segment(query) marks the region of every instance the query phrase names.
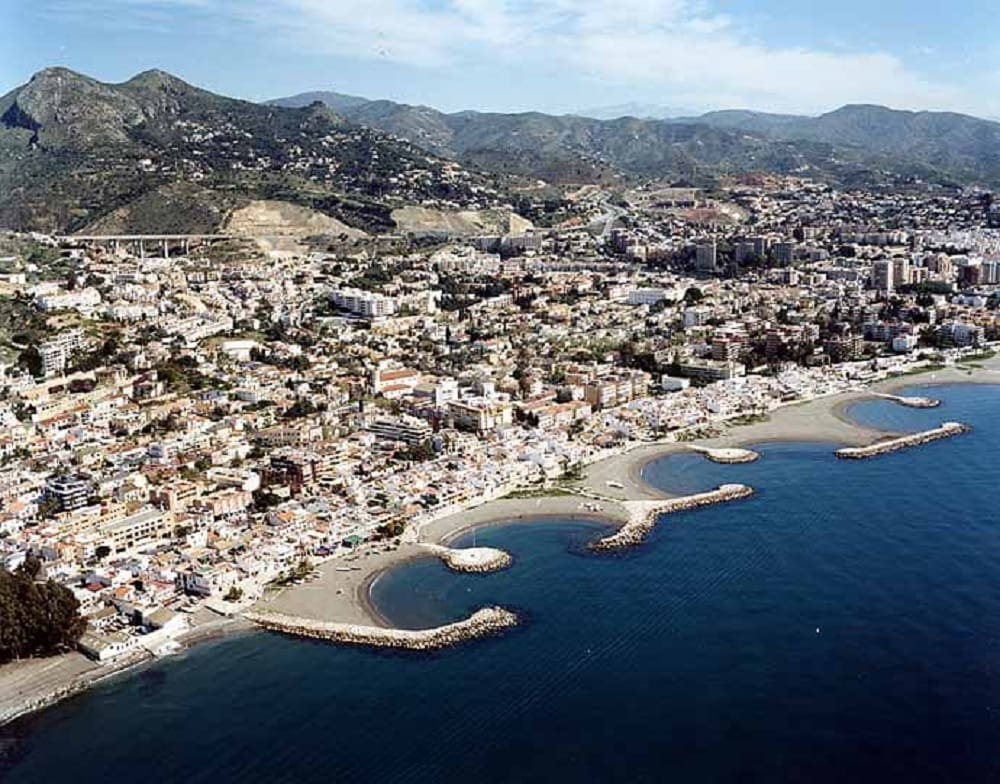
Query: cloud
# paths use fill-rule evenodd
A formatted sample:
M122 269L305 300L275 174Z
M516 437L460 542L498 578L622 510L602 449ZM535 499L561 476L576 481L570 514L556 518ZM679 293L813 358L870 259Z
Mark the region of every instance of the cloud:
M126 16L138 9L161 22L163 13L172 8L179 14L200 14L249 26L275 45L314 54L389 62L424 69L460 69L471 66L494 66L499 74L512 64L560 69L566 74L621 88L628 98L639 95L685 105L744 106L782 111L817 111L852 102L882 103L899 107L967 109L977 101L962 88L928 79L910 70L898 56L884 52L767 45L741 26L738 20L715 11L708 0L362 0L148 0L84 0L88 5L111 4Z

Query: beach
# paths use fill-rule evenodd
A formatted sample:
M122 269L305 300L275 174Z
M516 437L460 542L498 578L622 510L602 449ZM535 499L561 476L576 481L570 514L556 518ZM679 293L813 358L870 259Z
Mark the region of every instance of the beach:
M3 665L0 669L0 726L85 690L96 683L126 672L154 660L154 656L142 648L103 666L89 659L82 652L74 651L42 659L28 659ZM182 647L188 647L226 635L251 631L257 627L240 617L221 617L207 610L200 610L191 617L191 627L176 638Z
M438 558L424 544L446 545L473 529L492 525L527 524L547 518L586 519L621 528L629 519L628 502L663 501L672 497L644 482L643 469L651 462L672 454L691 451L687 442L641 443L584 467L582 478L550 494L497 499L421 524L416 542L362 544L355 552L320 564L317 578L273 592L252 607L257 612L280 614L318 622L385 628L392 627L371 602L371 587L385 572L413 559ZM722 435L692 442L706 448L751 448L757 444L799 441L820 442L846 446L865 446L899 434L856 425L846 415L851 404L871 398L873 392L892 393L906 387L957 384L1000 384L1000 357L971 370L951 368L891 378L866 388L784 405L771 412L764 421L727 427ZM76 651L47 659L18 662L0 667L0 725L78 692L95 683L151 660L149 655L101 666ZM192 617L192 627L177 640L186 647L222 635L253 630L258 627L242 617L220 617L206 610Z
M629 514L622 502L666 500L672 497L647 483L641 474L649 463L669 455L690 451L688 444L680 442L643 443L586 466L581 479L566 486L582 495L555 490L552 495L496 499L421 525L418 541L445 545L474 528L503 524L526 524L546 518L589 519L619 527L628 521ZM698 446L713 448L749 448L759 444L785 442L818 442L846 446L865 446L900 434L857 425L848 418L847 411L853 403L872 398L872 392L893 393L905 387L972 383L1000 384L1000 359L994 359L971 371L951 368L891 378L861 389L784 405L772 411L764 421L727 427L725 434L695 442ZM387 621L371 603L370 588L383 572L411 559L436 557L414 542L390 551L370 545L345 559L339 558L322 565L319 578L309 583L284 589L279 594L259 603L256 609L330 622L387 626ZM584 506L589 502L600 504L600 512ZM337 571L350 566L352 571Z

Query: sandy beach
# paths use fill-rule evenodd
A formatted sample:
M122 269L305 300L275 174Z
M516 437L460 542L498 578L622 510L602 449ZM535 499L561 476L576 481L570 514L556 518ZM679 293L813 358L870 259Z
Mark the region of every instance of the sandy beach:
M315 580L280 590L257 603L253 609L328 622L388 627L388 623L372 604L369 590L382 573L409 560L438 557L421 545L428 543L446 545L471 529L491 525L524 524L550 517L587 519L620 526L628 520L628 510L618 502L660 500L671 497L646 483L641 474L650 461L690 449L684 442L643 443L586 467L581 480L567 485L577 492L599 496L600 511L590 507L595 499L564 492L548 495L494 500L423 524L417 542L398 545L365 544L352 554L323 563ZM852 404L872 397L871 392L893 393L905 387L957 384L1000 384L1000 356L973 368L949 368L887 379L864 390L852 391L783 406L758 423L728 427L722 435L694 443L709 448L752 447L759 444L795 441L823 442L843 446L863 446L898 434L857 426L846 415ZM21 662L0 667L0 724L82 690L94 682L136 665L135 661L100 667L77 652L47 659ZM251 630L257 627L240 617L223 618L206 611L192 618L192 628L178 640L188 646L222 635Z
M586 467L582 479L570 485L574 490L601 496L601 512L590 511L582 505L590 499L573 494L495 500L427 523L421 528L419 541L445 545L473 527L530 522L548 517L592 519L618 526L628 520L628 512L617 502L661 500L671 496L645 483L641 472L651 461L690 449L684 442L643 443ZM893 393L905 387L970 383L1000 384L1000 356L984 362L980 368L950 368L891 378L870 387L783 406L772 412L764 422L730 427L718 437L696 441L697 445L710 448L747 447L767 443L798 441L830 443L840 446L864 446L899 434L860 426L852 422L845 413L853 403L872 398L871 392ZM386 622L370 601L370 586L385 571L411 559L436 557L415 544L405 544L388 553L376 548L322 565L320 578L310 583L290 588L257 605L262 609L326 621L385 626ZM350 566L352 571L337 571Z

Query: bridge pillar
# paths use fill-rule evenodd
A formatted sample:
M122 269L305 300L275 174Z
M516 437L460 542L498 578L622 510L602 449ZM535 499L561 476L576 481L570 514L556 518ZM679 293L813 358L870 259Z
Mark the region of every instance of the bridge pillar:
M141 238L138 242L139 248L139 254L140 258L145 258L144 242Z

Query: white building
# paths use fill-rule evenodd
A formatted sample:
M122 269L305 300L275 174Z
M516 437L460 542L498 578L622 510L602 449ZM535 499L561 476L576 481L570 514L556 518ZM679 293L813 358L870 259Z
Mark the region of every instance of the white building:
M380 294L354 289L340 289L332 292L329 299L336 307L366 318L390 316L397 312L397 304L395 299Z

